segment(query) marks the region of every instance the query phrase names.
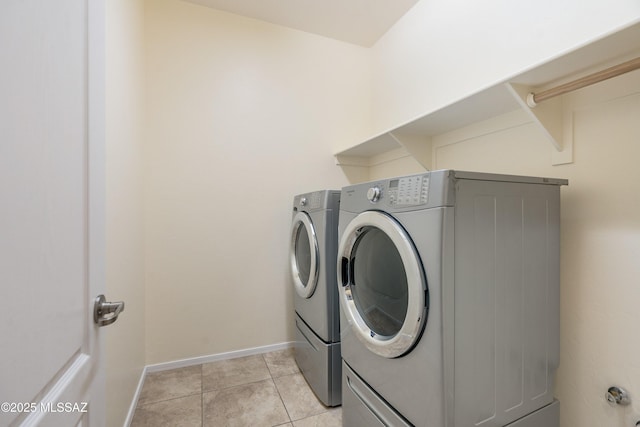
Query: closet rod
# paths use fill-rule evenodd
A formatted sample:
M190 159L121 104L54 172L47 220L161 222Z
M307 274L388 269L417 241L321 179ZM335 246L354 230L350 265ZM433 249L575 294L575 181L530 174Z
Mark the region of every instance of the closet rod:
M527 104L532 108L536 106L539 102L588 86L620 75L640 68L640 57L592 74L576 80L535 94L531 92L527 98Z

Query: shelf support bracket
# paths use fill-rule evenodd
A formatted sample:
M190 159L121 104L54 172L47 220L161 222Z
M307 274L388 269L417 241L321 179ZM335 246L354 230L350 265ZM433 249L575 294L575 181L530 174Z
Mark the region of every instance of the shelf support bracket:
M427 136L413 135L400 134L394 131L393 131L388 134L397 141L399 145L403 147L420 165L428 171L432 169L432 147L431 138Z
M521 107L529 116L546 137L553 146L551 154L553 165L567 164L573 162L573 131L572 114L565 114L562 101L562 97L548 100L543 104L538 104L532 103L530 95L533 91L530 87L513 83L506 83L506 87L516 100Z

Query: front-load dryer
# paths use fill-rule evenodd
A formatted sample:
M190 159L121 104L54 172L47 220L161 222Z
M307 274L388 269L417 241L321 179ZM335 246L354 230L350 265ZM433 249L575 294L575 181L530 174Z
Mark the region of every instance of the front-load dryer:
M294 291L295 323L296 340L294 349L296 361L306 380L318 398L327 406L336 406L341 404L341 373L339 311L336 278L337 229L339 209L340 191L334 190L325 190L294 196L290 246L290 266Z
M553 397L553 382L559 358L559 241L560 185L568 184L565 180L444 170L344 187L341 196L337 277L341 312L341 338L343 365L343 423L344 427L397 426L442 427L558 427L559 404Z

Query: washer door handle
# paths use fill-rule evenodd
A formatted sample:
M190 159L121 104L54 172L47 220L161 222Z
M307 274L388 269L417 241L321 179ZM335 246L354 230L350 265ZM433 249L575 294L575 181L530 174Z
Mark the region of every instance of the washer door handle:
M346 257L341 257L341 285L343 286L347 286L350 282L350 278L349 259Z

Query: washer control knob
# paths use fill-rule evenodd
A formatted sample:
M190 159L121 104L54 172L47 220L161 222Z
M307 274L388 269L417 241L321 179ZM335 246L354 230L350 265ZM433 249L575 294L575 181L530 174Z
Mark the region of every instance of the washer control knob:
M306 197L302 197L299 202L300 206L305 206L307 204L307 200Z
M377 186L375 186L368 189L367 194L367 199L372 202L376 202L379 200L381 193L381 189Z

